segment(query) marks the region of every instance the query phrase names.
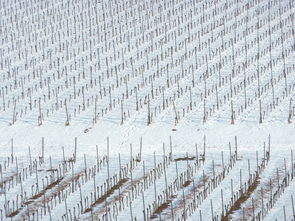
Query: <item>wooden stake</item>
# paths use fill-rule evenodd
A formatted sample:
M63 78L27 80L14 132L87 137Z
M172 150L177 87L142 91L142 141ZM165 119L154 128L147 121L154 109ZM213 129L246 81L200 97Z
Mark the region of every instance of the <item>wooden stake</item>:
M75 137L75 142L74 147L75 145L74 154L74 160L76 163L77 155L77 137Z
M222 213L221 218L225 217L224 216L224 203L223 194L223 190L221 187L221 197L222 209Z
M107 137L107 171L108 175L107 180L107 189L109 192L110 188L109 182L110 178L109 163L109 137Z
M29 145L28 149L29 147L29 152L30 166L30 176L32 173L32 160L30 147Z
M293 155L293 150L291 150L291 171L292 175L291 173L291 179L293 179L294 173L294 168Z
M213 204L212 199L210 199L211 209L211 213L212 221L216 220L214 218L213 208Z
M143 207L143 211L144 221L146 221L145 206L145 202L144 193L145 189L144 189L141 191L142 195L142 199ZM143 160L143 178L145 178L145 164Z
M158 206L157 198L156 183L156 156L154 151L154 171L155 169L154 178L154 196L155 200L154 198L156 205L157 208Z
M173 149L172 142L172 137L171 136L169 137L170 143L170 161L174 160L173 159L173 154L172 147Z
M44 137L42 137L42 161L44 164L44 155L45 157L44 152L45 145L44 142Z
M253 217L254 221L255 221L255 210L254 207L255 209L254 204L254 200L252 196L252 207Z
M237 161L238 151L237 153L238 147L237 136L235 136L235 153L236 157L235 157Z
M164 171L165 181L165 185L166 191L165 189L166 194L166 198L167 200L169 196L168 195L168 190L167 177L166 170L165 155L165 143L163 143L163 162L164 166L163 164Z
M196 151L196 164L198 167L199 163L198 154L198 149L197 144L195 145Z
M132 151L132 144L130 144L130 171L131 183L132 186L133 182L133 178L132 174L133 166Z
M206 150L206 135L204 135L204 160L205 162Z
M14 156L14 151L13 138L11 140L11 156L12 162L13 164Z
M293 218L295 218L295 211L294 206L293 195L291 195L292 208L293 214Z
M223 151L221 151L222 165L222 170L224 171L225 168L224 163L224 158Z

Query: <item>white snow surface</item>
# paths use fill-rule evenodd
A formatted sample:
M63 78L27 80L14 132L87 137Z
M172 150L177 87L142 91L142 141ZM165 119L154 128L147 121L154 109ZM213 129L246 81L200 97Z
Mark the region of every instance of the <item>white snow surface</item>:
M261 220L295 220L294 202L295 194L295 160L294 156L295 136L295 33L294 20L295 6L293 0L220 0L212 1L190 0L86 0L24 0L20 1L0 0L0 220L57 220L64 221L87 220L202 220L220 220L225 207L221 202L222 190L224 204L231 202L232 192L237 193L241 184L249 181L250 175L258 173L257 165L266 162L266 152L271 155L265 167L257 176L256 185L236 201L241 203L237 207L232 206L226 220L253 220L262 213ZM194 210L189 210L189 206L194 200L194 194L200 194L223 169L222 165L229 168L225 176ZM267 202L278 188L280 192L271 209L267 210ZM169 185L176 187L164 197ZM237 159L231 168L231 157ZM288 182L284 184L284 177L289 177Z

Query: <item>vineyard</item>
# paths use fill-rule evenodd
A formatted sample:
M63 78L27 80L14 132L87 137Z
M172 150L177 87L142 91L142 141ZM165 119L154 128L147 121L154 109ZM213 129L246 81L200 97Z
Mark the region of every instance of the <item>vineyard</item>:
M0 0L0 220L44 220L55 221L98 220L102 221L121 220L180 220L220 221L235 220L270 220L295 221L295 164L294 160L295 130L295 50L294 1L289 0L110 0Z

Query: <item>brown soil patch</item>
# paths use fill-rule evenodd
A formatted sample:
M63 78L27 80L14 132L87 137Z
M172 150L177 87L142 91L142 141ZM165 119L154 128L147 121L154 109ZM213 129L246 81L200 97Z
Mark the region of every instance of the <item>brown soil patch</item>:
M107 193L102 196L93 203L90 208L88 208L83 212L86 213L87 213L91 211L92 209L92 207L96 206L102 203L106 200L106 198L110 196L118 189L125 184L128 180L127 178L125 178L121 179L118 183L119 184L114 185L111 189L107 191Z
M175 158L174 161L184 161L191 160L195 160L195 157L183 157L181 158Z
M157 209L150 218L150 219L154 219L158 217L158 215L162 213L163 211L169 207L169 204L173 201L171 200L166 200L168 201L164 203L159 207Z
M233 205L224 217L222 217L221 221L226 221L230 220L230 215L234 213L236 211L240 209L241 209L241 205L250 198L251 195L255 190L258 186L260 182L259 181L259 176L257 176L254 181L248 189L246 193L242 194L240 197Z

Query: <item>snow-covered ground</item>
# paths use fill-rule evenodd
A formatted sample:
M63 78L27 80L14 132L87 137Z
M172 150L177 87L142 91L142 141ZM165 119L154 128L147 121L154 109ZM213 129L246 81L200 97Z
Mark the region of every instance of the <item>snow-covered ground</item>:
M20 1L0 0L0 220L58 220L62 221L83 220L259 220L295 220L294 160L295 130L295 31L294 20L295 6L293 0L218 0L214 1L188 0L109 0L73 0L26 0Z

